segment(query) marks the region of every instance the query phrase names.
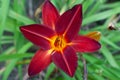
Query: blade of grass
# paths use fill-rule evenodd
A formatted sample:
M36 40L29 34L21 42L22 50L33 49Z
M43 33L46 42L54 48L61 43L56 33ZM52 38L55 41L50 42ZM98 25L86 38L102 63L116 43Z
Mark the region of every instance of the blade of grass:
M96 13L99 9L100 5L104 4L99 0L97 0L97 2L96 0L90 9L91 10L87 12L86 17L90 17L91 15L95 14L95 11Z
M3 30L13 33L15 25L16 25L15 20L11 18L8 16L5 24L5 29ZM1 25L1 21L0 23Z
M16 59L19 58L19 59L32 57L34 55L30 53L23 53L25 54L21 53L17 54L19 53L14 53L12 54L1 54L0 57L0 62L12 59ZM16 58L16 56L17 56L17 57Z
M23 16L17 13L12 10L10 10L8 16L9 14L9 18L10 17L23 23L27 25L28 24L34 24L35 22L34 21L30 19L25 16Z
M87 77L91 79L89 80L105 80L103 76L96 72L94 71L97 69L93 68L95 69L92 68L94 67L88 66L88 73L89 71L88 75L90 76Z
M108 39L103 36L102 35L101 41L103 41L103 42L108 44L114 48L118 50L120 50L120 47L116 45L116 44L112 42Z
M100 59L92 55L88 54L83 54L83 56L85 59L89 61L90 60L91 60L90 63L95 64L100 64L100 65L104 64L103 60Z
M105 69L111 72L111 74L115 75L116 77L120 78L120 74L119 76L120 72L120 69L112 68L104 67Z
M9 8L10 0L1 0L1 6L2 4L1 9L1 13L0 11L1 19L0 17L1 21L0 32L0 50L1 48L0 52L2 50L1 45L1 38L3 34L5 27L5 25L8 13Z
M18 65L18 70L19 80L23 80L22 69L22 65Z
M84 1L83 2L83 13L84 15L92 4L93 4L94 0L86 0Z
M103 44L102 43L102 47L101 50L100 50L109 63L112 67L119 68L120 68L116 62L113 56L112 55L112 54L107 47Z
M14 52L15 49L14 46L12 46L10 47L4 51L1 55L4 54L11 54L9 53Z
M101 66L102 65L98 66L100 65L96 66L101 69L102 69L103 73L102 74L110 80L119 80L119 78L114 75L109 71L107 69L105 69L109 67L105 66L107 67L103 66L105 65Z
M88 17L86 17L83 21L82 25L85 26L83 25L89 24L96 21L102 20L108 18L113 15L115 15L119 13L120 13L120 7L116 7L118 8L115 8L101 12L102 13L97 13Z
M85 0L72 0L74 1L68 0L69 7L71 8L75 5L80 4Z
M92 58L94 59L92 56L89 56L89 55L84 55L84 56L88 62L92 63L91 65L88 66L88 69L89 71L92 72L92 75L90 76L91 77L93 78L93 75L95 79L92 80L99 80L100 79L100 80L104 79L100 76L107 77L108 79L110 79L110 80L117 80L119 78L114 75L109 71L106 68L109 68L108 66L105 66L105 64L103 64L102 65L97 63L93 63L94 61L92 61ZM98 61L97 62L99 62L99 59L97 59ZM101 71L101 72L98 72L98 71ZM97 71L97 72L96 71ZM98 78L99 78L99 79Z
M2 36L2 40L10 40L14 38L11 36Z
M45 77L45 80L49 80L49 77L54 70L55 69L55 65L53 63L51 64L50 65L47 70Z
M5 40L1 41L1 44L8 44L13 43L13 40Z
M19 21L17 20L13 20L15 21L14 32L13 30L14 37L14 41L16 49L17 52L22 46L22 44L23 46L25 42L25 38L24 40L23 37L19 31L18 32L18 27L23 24ZM14 0L13 5L13 11L14 11L19 14L22 15L26 14L25 13L25 4L24 6L25 2L26 1L20 0L22 1ZM20 8L20 6L21 6L21 7ZM19 42L20 41L22 42Z
M99 8L104 9L108 9L118 7L120 4L120 2L119 1L112 3L108 3L104 5L103 5Z
M75 74L76 80L82 80L83 79L82 76L82 70L81 72L79 65L78 67Z
M9 62L11 63L7 65L4 73L3 74L3 79L1 80L7 80L9 75L15 66L16 64L19 59L20 58L12 60ZM32 43L28 43L24 45L18 52L18 54L21 53L25 53L32 45Z

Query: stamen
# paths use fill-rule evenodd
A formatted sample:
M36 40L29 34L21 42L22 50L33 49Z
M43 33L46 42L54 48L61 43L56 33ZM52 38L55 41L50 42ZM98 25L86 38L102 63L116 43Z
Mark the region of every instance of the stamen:
M65 48L66 44L66 42L63 36L55 36L52 38L53 40L51 43L52 48L55 50L60 51L64 48Z

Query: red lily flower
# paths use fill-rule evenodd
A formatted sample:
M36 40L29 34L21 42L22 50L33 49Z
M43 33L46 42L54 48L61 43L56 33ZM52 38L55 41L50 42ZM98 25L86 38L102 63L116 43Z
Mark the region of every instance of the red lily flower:
M34 24L20 27L21 32L23 33L26 38L35 44L41 47L41 49L37 51L34 57L33 57L28 69L28 74L31 76L35 75L44 69L52 62L58 67L60 68L70 76L72 77L74 74L77 67L77 60L78 60L76 52L93 52L99 50L101 46L98 42L90 37L86 36L78 35L79 30L82 22L82 5L80 4L76 5L71 9L70 9L61 15L60 16L57 10L49 0L46 0L44 4L42 9L42 13L43 25L38 24Z

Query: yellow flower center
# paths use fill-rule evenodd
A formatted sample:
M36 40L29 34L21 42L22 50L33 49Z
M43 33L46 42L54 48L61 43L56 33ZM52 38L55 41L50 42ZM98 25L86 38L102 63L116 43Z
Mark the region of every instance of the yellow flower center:
M52 49L57 51L61 51L65 48L67 43L66 42L65 38L62 36L53 36L51 39L51 43L50 41Z

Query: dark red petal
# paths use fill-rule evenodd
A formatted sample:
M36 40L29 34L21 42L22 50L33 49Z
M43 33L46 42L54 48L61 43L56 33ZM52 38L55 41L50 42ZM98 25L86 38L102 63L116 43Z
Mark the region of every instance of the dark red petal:
M57 10L52 3L48 0L46 1L45 2L42 9L42 15L43 23L48 26L54 30L55 30L55 25L57 20L59 16L59 14Z
M60 52L56 52L52 55L52 59L55 64L70 76L73 77L74 74L77 67L77 60L78 60L77 56L75 52L72 48L68 46L69 47L66 47L62 53Z
M26 38L35 44L39 46L44 49L49 49L50 47L49 41L50 39L48 38L54 35L54 31L51 29L47 27L41 25L35 24L32 25L29 25L20 27L21 32L23 33Z
M51 59L51 53L48 52L50 51L38 50L32 59L32 61L31 61L29 66L28 71L29 76L32 76L37 74L44 69L50 64L52 60Z
M95 40L92 39L84 36L77 36L72 42L73 44L72 45L75 50L79 52L94 52L100 49L101 47L100 43Z
M82 22L82 5L77 5L71 9L67 11L61 16L60 17L57 22L56 25L56 32L59 34L64 34L62 35L66 37L64 38L66 38L68 42L72 40L78 33L80 28L80 26Z

